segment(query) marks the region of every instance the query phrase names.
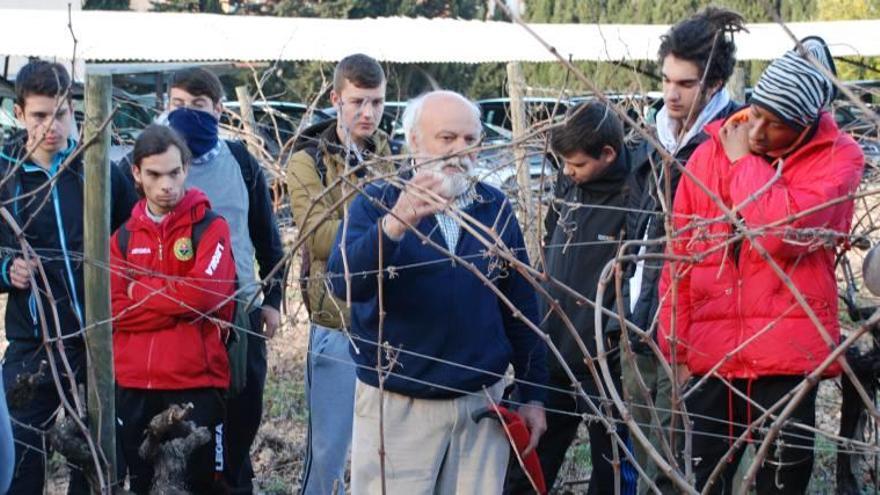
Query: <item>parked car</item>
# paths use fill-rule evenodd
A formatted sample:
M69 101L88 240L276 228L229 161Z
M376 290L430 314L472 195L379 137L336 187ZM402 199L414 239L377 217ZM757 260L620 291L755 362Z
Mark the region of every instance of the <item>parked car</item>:
M656 121L656 115L663 106L663 98L661 92L651 91L643 94L639 93L605 93L605 97L619 108L627 113L630 118L644 127L646 125L653 125ZM571 102L573 106L585 101L589 101L597 99L594 95L589 94L571 98ZM625 134L630 135L634 132L629 123L623 121Z
M516 153L512 141L512 132L483 121L483 132L482 149L478 155L476 168L473 172L478 179L503 191L513 203L518 202L522 196L517 178ZM532 197L546 203L552 196L557 166L551 154L546 152L544 141L538 138L519 144L524 152L530 179L530 190Z
M15 118L13 109L15 94L13 85L0 78L0 144L13 135L16 130L20 128L20 125Z
M114 112L111 124L111 140L110 157L112 161L117 161L126 155L131 149L137 137L143 129L153 121L155 116L155 110L146 107L139 102L137 97L115 87L112 94L112 101ZM0 133L4 140L21 131L23 127L14 116L14 108L15 98L13 92L0 86ZM84 91L82 86L78 84L71 89L71 98L73 105L76 132L81 132L85 117Z
M482 122L482 151L478 154L477 165L474 172L477 178L507 193L511 199L516 200L518 189L516 177L515 157L511 145L511 131L486 122ZM392 153L401 154L406 143L402 123L402 116L407 102L393 101L387 102L378 128L390 136ZM541 175L555 175L555 167L544 158L543 147L533 144L526 147L530 173L532 180L534 193L539 189ZM545 189L552 191L554 179L544 181ZM335 116L336 112L335 107L324 108L324 113Z
M405 145L402 128L402 116L407 102L397 101L385 102L385 106L378 127L383 132L390 137L389 143L391 154L396 155L402 153ZM337 112L336 108L331 106L323 109L322 112L332 118L336 118Z
M278 101L254 101L252 107L256 128L256 134L269 154L281 162L286 164L286 157L281 153L289 153L292 149L291 140L298 136L299 132L310 125L332 117L321 110L301 103L297 103ZM224 102L224 111L221 117L221 128L225 138L240 138L244 128L240 115L240 104L236 101Z
M880 112L873 110L873 116L865 114L862 109L851 102L844 100L837 100L832 106L832 110L836 123L840 129L850 134L861 146L865 159L866 166L873 170L880 168L880 124Z
M555 98L525 97L525 101L528 125L532 126L538 123L549 121L563 115L572 106L571 102L565 99L560 100ZM512 124L510 108L510 97L478 100L477 104L481 107L482 120L498 128L512 130Z
M0 144L11 138L16 132L23 128L20 123L16 119L11 104L7 106L7 102L11 103L14 100L0 98Z
M880 80L862 80L858 81L847 81L842 83L865 103L874 108L880 103Z
M137 138L143 130L146 127L154 121L158 113L154 107L144 105L137 96L118 88L113 88L112 103L114 112L112 120L110 157L112 161L118 161L131 151ZM77 84L71 92L76 122L80 129L85 119L85 96L83 87Z

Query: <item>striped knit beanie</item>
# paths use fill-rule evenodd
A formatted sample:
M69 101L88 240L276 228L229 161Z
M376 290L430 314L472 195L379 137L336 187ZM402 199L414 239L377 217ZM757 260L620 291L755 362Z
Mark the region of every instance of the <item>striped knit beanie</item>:
M835 96L836 92L833 82L802 53L809 53L812 59L824 66L827 70L836 75L836 69L828 47L822 38L812 36L803 39L800 43L804 51L797 47L785 53L783 57L773 61L763 73L757 84L750 102L765 108L773 113L788 125L796 129L802 129L808 127L817 121L823 108L831 102Z

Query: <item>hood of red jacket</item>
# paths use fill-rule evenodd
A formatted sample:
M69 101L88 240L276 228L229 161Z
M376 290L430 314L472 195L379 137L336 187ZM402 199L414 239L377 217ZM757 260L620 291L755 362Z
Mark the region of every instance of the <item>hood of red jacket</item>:
M195 187L190 187L185 192L183 197L171 212L164 218L160 224L156 224L146 213L146 199L141 199L133 208L128 226L129 230L147 229L152 230L171 229L184 224L188 225L196 223L204 217L206 211L211 208L208 198L204 192Z

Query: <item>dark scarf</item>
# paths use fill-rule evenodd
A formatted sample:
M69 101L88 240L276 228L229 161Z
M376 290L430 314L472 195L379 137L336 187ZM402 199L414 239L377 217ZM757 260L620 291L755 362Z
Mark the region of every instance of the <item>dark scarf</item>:
M184 138L194 158L201 157L215 147L219 141L218 132L218 120L211 114L207 112L188 108L178 108L168 114L168 124Z

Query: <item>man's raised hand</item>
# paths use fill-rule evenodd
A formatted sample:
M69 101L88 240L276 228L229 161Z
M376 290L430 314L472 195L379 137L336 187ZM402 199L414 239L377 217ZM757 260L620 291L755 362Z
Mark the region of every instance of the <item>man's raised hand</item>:
M382 227L387 236L395 240L401 239L405 233L409 225L416 226L422 218L442 211L448 204L439 193L443 185L443 178L440 174L429 171L422 171L415 174L406 186L389 214L385 215Z

